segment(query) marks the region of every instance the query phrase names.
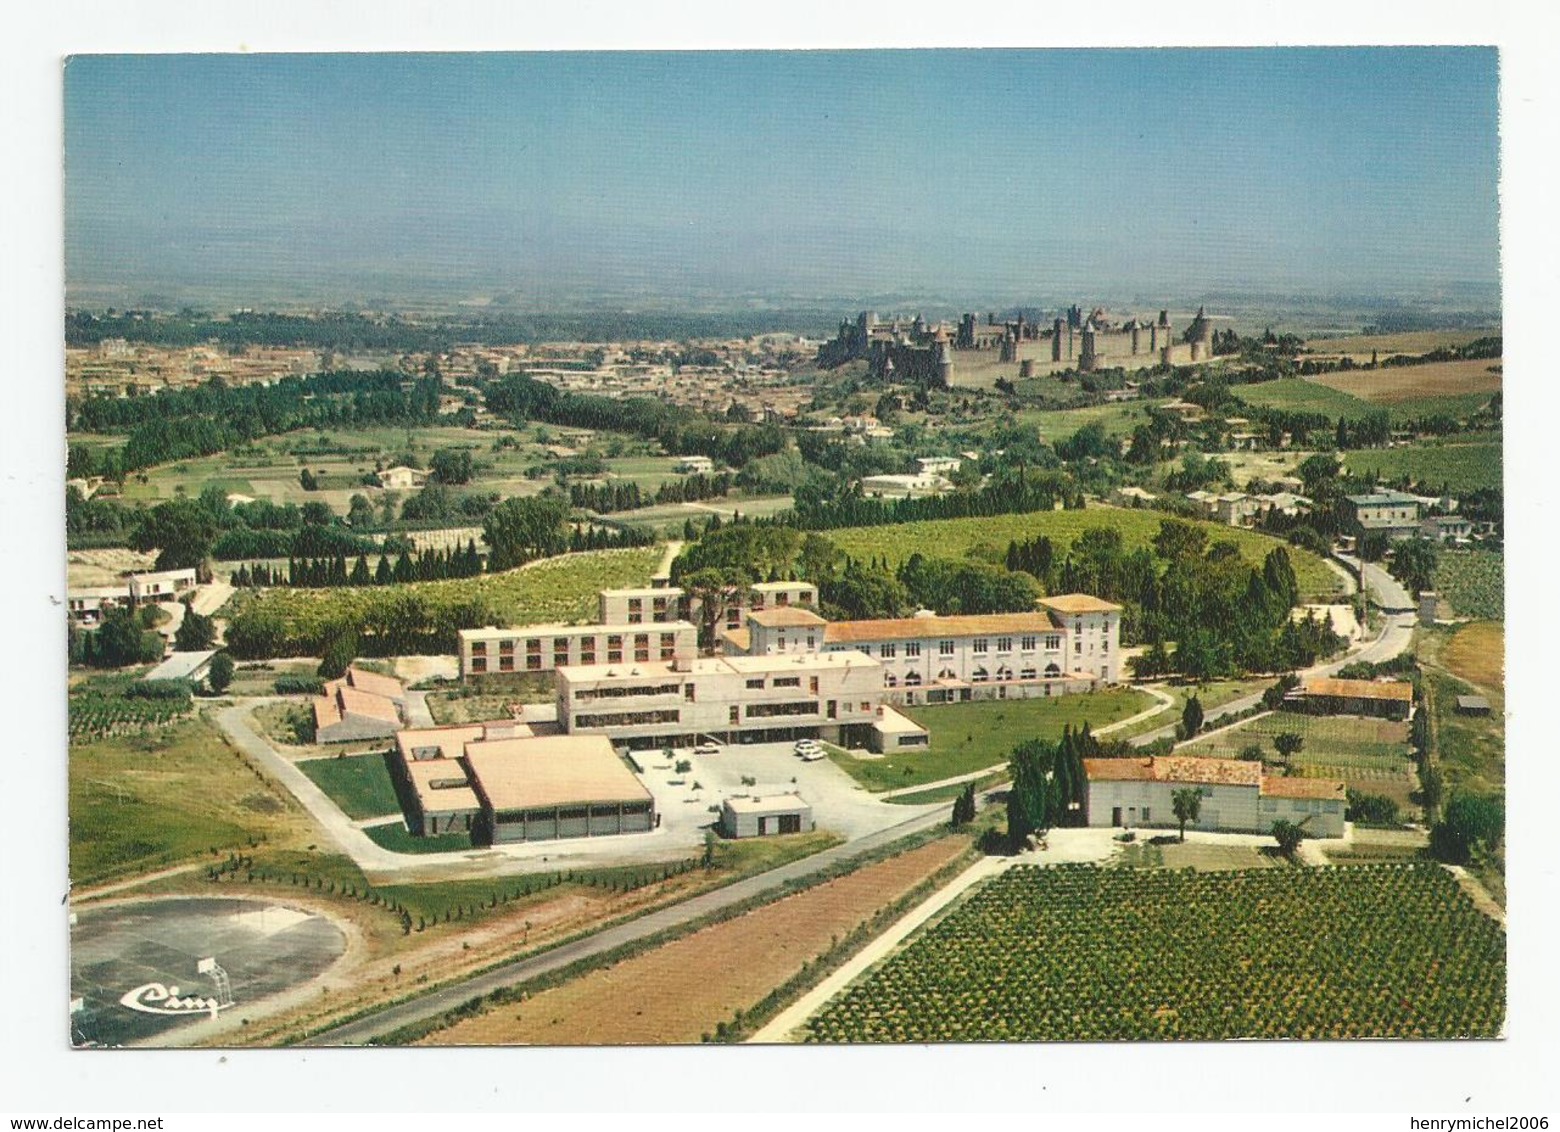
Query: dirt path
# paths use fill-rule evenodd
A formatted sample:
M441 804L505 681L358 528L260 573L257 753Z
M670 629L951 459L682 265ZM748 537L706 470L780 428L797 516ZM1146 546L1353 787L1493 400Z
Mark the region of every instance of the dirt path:
M749 1009L829 948L967 849L966 838L945 838L781 900L515 1004L500 1006L430 1036L423 1045L509 1045L694 1044L740 1010Z
M191 872L208 867L208 862L200 861L174 866L125 880L87 888L72 888L68 898L74 903L93 901L117 893L142 886L158 880Z
M786 1042L815 1013L870 967L886 956L901 942L930 918L971 887L1025 858L984 857L902 918L843 966L752 1036L748 1042L762 1044Z

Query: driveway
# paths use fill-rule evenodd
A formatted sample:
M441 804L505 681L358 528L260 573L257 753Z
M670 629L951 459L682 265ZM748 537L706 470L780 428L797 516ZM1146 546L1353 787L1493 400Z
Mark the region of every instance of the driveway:
M386 850L366 836L363 823L352 822L319 787L254 729L248 713L263 703L288 702L278 697L242 701L217 713L216 722L231 740L283 784L317 821L329 839L375 883L413 883L555 871L567 867L606 867L681 859L702 848L706 828L719 818L711 809L729 794L798 792L813 806L816 825L855 842L928 814L940 821L947 816L947 803L903 807L878 800L827 759L805 764L793 755L791 743L724 747L721 754L702 757L680 750L669 763L661 752L635 754L661 818L657 829L644 833L477 847L447 852L407 854ZM675 761L687 758L693 769L683 774L675 773ZM743 783L743 777L755 779L756 786Z
M1416 611L1416 603L1406 589L1381 566L1375 563L1364 563L1364 580L1367 593L1381 608L1389 612ZM1336 551L1334 557L1358 574L1360 567L1359 558Z

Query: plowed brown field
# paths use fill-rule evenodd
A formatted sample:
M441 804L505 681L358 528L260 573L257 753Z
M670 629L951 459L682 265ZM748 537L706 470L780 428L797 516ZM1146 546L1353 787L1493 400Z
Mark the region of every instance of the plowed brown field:
M1313 378L1318 383L1373 403L1390 404L1429 397L1495 392L1501 389L1500 361L1487 359L1457 361L1330 373Z
M424 1045L606 1045L695 1043L739 1009L746 1010L841 938L965 851L970 841L957 835L937 841L695 933L647 953L541 993L521 1003L500 1006L422 1039Z

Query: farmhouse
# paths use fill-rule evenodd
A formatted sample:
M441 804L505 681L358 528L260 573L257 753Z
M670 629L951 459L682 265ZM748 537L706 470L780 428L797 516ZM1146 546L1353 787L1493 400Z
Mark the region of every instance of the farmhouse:
M959 457L933 456L933 457L916 457L917 470L920 474L942 476L957 473L963 464Z
M811 807L796 792L776 795L725 798L721 804L721 831L730 838L758 837L781 834L809 832L815 828Z
M1198 818L1187 825L1204 830L1266 834L1279 819L1302 824L1311 836L1329 838L1344 836L1345 784L1337 780L1264 776L1260 763L1229 759L1200 758L1174 755L1137 759L1084 759L1086 782L1085 820L1090 827L1126 827L1177 828L1173 797L1177 789L1197 788L1201 796Z
M1377 492L1345 497L1346 511L1354 529L1353 533L1358 537L1371 533L1379 533L1394 541L1414 537L1420 533L1420 501L1418 497L1396 492Z
M710 457L701 455L689 455L681 457L675 467L676 472L683 474L708 474L714 471L714 463Z
M910 474L884 474L863 477L860 482L863 494L876 497L895 496L935 495L948 491L953 486L941 474L927 472Z
M1319 714L1344 714L1376 716L1404 721L1412 717L1414 706L1413 686L1408 682L1316 678L1306 682L1302 688L1286 697L1286 701Z
M385 489L410 489L422 486L428 479L428 472L401 465L379 471L378 478L380 486Z
M127 575L124 581L113 585L76 588L67 591L67 608L70 615L83 624L94 624L101 620L106 610L116 607L129 607L146 602L173 602L197 586L197 575L193 567L175 570Z

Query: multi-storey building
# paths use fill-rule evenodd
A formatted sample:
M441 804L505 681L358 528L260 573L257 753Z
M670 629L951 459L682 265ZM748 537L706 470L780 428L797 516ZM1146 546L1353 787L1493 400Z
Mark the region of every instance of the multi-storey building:
M755 742L817 737L845 745L872 745L873 725L881 716L883 682L880 662L856 653L783 652L767 655L679 658L673 661L560 667L556 672L557 721L568 734L601 734L632 747L687 745L712 738L722 742Z
M1091 690L1119 680L1120 662L1119 633L1121 606L1087 595L1075 594L1042 599L1040 610L1019 613L947 616L925 615L898 619L832 622L826 628L825 652L854 651L880 660L887 700L896 704L935 703L987 698L1022 698ZM749 646L756 652L767 640L754 632Z

